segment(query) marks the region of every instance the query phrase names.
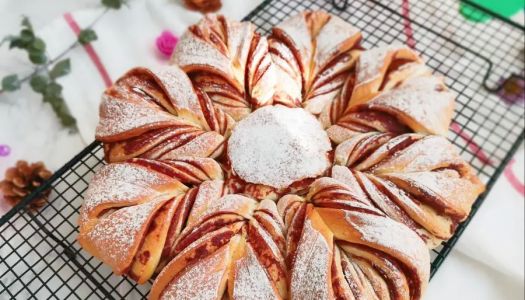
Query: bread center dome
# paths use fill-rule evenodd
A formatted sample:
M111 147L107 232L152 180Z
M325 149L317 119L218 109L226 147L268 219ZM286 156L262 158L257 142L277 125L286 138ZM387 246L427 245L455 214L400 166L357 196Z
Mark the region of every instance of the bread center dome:
M330 165L327 152L331 150L331 145L328 137L321 125L313 115L300 108L290 108L282 106L267 106L257 110L239 122L233 131L228 143L228 155L234 172L244 180L251 183L262 184L278 188L284 188L297 181L307 178L313 178L322 174Z

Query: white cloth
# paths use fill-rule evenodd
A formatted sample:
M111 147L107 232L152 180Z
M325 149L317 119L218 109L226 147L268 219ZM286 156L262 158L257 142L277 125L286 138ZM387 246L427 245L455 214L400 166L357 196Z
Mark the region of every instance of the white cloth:
M465 300L524 299L524 198L503 175L453 251L430 284L426 299L460 299ZM68 54L72 63L72 73L60 80L67 103L78 122L79 134L70 135L57 123L49 106L44 104L34 105L35 97L28 89L8 95L0 95L0 144L8 143L14 152L7 158L0 157L0 173L20 158L45 161L54 170L93 140L98 117L98 105L101 93L105 87L103 80L85 49L79 47ZM112 80L116 79L131 67L167 64L167 59L159 55L155 48L155 38L167 28L179 37L187 26L199 20L200 14L183 9L179 2L169 0L131 1L127 8L107 13L95 26L98 38L92 45ZM54 57L76 38L63 17L59 16L39 32L47 40L49 56ZM256 6L260 0L248 1L224 0L221 12L232 18L240 19ZM87 1L79 1L77 8L84 8L72 14L80 27L85 27L102 12ZM19 73L24 57L0 51L0 77L15 70ZM523 147L516 157L516 161L511 168L518 180L523 183ZM20 1L0 0L0 18L9 16L10 22L15 21L5 9L12 10Z

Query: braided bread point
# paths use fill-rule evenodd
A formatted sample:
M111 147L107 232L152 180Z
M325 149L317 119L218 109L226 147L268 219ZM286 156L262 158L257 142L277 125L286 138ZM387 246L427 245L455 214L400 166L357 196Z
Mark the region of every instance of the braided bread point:
M320 178L313 183L309 193L305 198L295 195L286 195L278 201L278 209L285 221L287 248L287 262L290 269L290 299L420 299L426 287L429 276L429 254L422 240L412 231L402 224L392 220L350 190L348 186L332 178Z
M338 144L356 134L374 131L397 133L401 133L410 132L410 128L397 119L395 114L391 114L379 110L367 109L359 109L368 104L359 105L350 109L349 105L355 83L355 75L350 74L347 78L339 95L330 104L325 107L319 116L319 120L327 132L330 138L334 143Z
M208 158L185 158L180 160L162 161L154 161L143 159L135 159L129 162L109 164L101 168L95 175L86 193L85 201L80 212L78 241L84 249L110 266L116 274L126 274L138 282L143 283L149 279L161 261L165 260L174 239L187 221L189 209L193 203L192 199L193 191L200 188L199 186L188 191L186 184L199 184L208 180L222 178L222 171L216 162Z
M431 76L424 76L422 77L414 77L406 80L396 88L382 94L376 97L365 104L351 108L350 111L358 114L362 114L368 112L382 112L395 117L401 123L408 127L413 132L428 134L435 134L446 136L453 116L455 100L455 94L448 90L443 81L443 77Z
M353 69L358 56L361 51L359 44L361 39L361 34L358 29L336 16L331 15L323 11L307 11L290 18L273 28L272 34L269 38L270 52L276 67L277 79L276 92L273 102L291 107L303 107L314 115L321 113L323 107L332 101L339 93L345 79Z
M332 171L332 177L346 183L368 199L375 206L393 219L403 223L417 232L432 248L452 236L458 224L466 219L473 203L484 190L483 185L466 162L462 160L452 144L440 136L425 136L417 134L406 134L398 136L382 133L360 134L340 144L335 151L335 166Z
M404 45L395 44L373 48L362 53L357 61L355 86L350 101L350 106L354 106L360 104L365 103L382 92L387 91L404 81L410 78L418 76L430 75L431 71L425 66L423 61L416 52Z
M374 131L389 132L398 134L412 132L428 134L437 134L446 136L452 119L455 101L455 95L446 88L442 77L429 75L427 76L418 76L407 79L392 89L378 95L365 103L348 107L343 104L344 100L340 100L325 109L324 115L331 114L332 118L325 117L322 121L326 127L330 126L327 131L332 141L339 144L357 134ZM341 112L342 108L346 111Z
M274 67L268 52L268 44L266 39L255 32L255 26L247 22L238 22L230 20L221 15L207 15L197 24L189 27L188 31L182 36L174 52L173 61L189 74L196 87L200 88L210 96L216 106L227 113L235 120L239 120L255 109L265 105L272 105L275 84Z
M100 119L96 132L97 140L104 142L105 157L107 161L112 162L122 161L135 157L154 159L168 159L185 156L215 157L221 154L223 150L224 137L229 134L234 123L233 119L220 110L214 107L206 94L198 90L194 90L189 79L178 67L173 66L158 71L154 71L144 68L136 68L131 70L105 91L100 107Z
M227 195L208 204L205 214L199 213L199 222L187 227L179 237L176 244L176 256L163 270L156 279L150 292L149 299L283 299L287 296L286 271L284 259L285 246L282 223L274 202L269 200L259 202L241 195Z

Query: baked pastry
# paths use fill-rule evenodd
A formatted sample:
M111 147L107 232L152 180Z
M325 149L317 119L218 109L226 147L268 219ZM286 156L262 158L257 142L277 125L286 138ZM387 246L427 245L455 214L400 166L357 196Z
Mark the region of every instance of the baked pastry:
M218 185L213 180L223 179L223 173L218 163L209 158L182 157L175 160L156 161L144 159L133 159L128 162L112 163L101 168L93 178L84 198L84 203L80 211L78 241L83 248L109 265L116 274L126 274L141 284L146 282L157 268L171 251L176 237L188 220L189 211L192 207L197 208L201 198L210 196Z
M348 186L334 179L325 177L318 179L312 184L308 193L303 197L296 195L286 195L278 201L278 208L285 221L287 230L287 260L290 273L290 299L420 299L429 279L429 254L423 243L412 230L389 218L358 195L353 193Z
M415 51L404 45L395 44L371 49L360 55L357 63L355 85L350 102L350 106L354 106L360 104L365 103L382 92L388 91L397 85L410 78L425 75L430 75L431 71L425 66L422 60Z
M347 78L343 91L336 100L324 108L320 118L332 141L338 144L356 134L373 131L400 133L418 132L417 133L446 135L451 122L454 108L455 96L446 87L442 77L432 75L430 71L416 54L405 46L387 46L364 51L357 61L356 71Z
M183 0L184 4L188 9L201 12L202 13L206 13L215 12L221 8L222 6L221 0Z
M218 198L207 197L206 210L193 217L199 221L188 225L179 238L175 250L176 257L164 268L155 281L150 294L149 299L222 299L225 294L231 299L284 299L288 296L287 277L287 270L285 262L285 241L283 233L283 226L274 202L270 200L257 201L244 196L231 194Z
M238 22L229 20L220 15L206 15L198 24L190 26L177 45L173 58L173 62L181 67L190 77L196 87L204 91L212 100L215 106L223 110L236 120L240 120L254 109L266 105L272 104L275 82L274 67L268 51L268 43L266 38L255 32L255 26L248 22Z
M428 249L451 237L458 224L468 216L472 204L485 187L444 136L452 117L454 98L440 77L433 75L415 51L397 45L365 50L359 44L362 36L357 29L338 18L321 11L302 13L276 26L268 39L256 33L251 23L231 21L222 16L209 15L185 33L174 54L173 61L180 65L157 70L136 68L126 74L103 94L96 139L103 141L107 165L98 171L89 186L79 218L80 231L78 239L84 249L110 266L116 274L124 274L141 283L156 276L149 299L421 299L429 279L430 259Z
M308 11L290 18L273 28L269 41L270 52L276 67L277 79L274 99L275 103L291 107L303 107L314 115L318 115L326 104L331 102L338 94L345 79L355 66L355 62L361 50L360 42L362 37L358 29L336 16L330 15L323 11Z
M407 227L387 217L382 213L354 196L347 186L331 178L321 178L313 183L306 198L295 195L287 195L280 199L278 205L280 214L286 221L286 227L282 222L274 202L266 199L259 202L241 195L227 195L218 199L209 198L208 211L199 217L201 222L188 227L180 236L175 258L166 266L156 279L150 294L150 299L331 299L354 299L354 297L388 299L391 294L397 299L419 299L425 289L429 276L429 254L420 238ZM200 288L189 289L192 285Z
M445 138L437 135L405 134L396 136L392 134L372 132L358 135L338 145L335 151L334 165L331 176L351 186L353 190L393 219L406 225L415 231L432 248L451 237L460 222L466 219L473 203L484 188L470 166L460 158L456 150Z
M222 154L224 141L234 123L233 119L218 108L214 107L207 94L196 88L194 89L189 79L184 72L174 65L170 67L154 71L146 68L136 68L131 70L104 92L100 107L100 120L96 130L96 139L104 143L105 159L109 162L124 161L131 158L138 157L153 159L168 159L183 156L216 157Z

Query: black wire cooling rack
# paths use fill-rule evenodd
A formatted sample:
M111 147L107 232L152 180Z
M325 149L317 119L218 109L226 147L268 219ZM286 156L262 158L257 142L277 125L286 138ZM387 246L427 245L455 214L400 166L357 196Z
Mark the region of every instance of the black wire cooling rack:
M490 190L505 166L523 140L525 127L523 106L503 103L500 96L506 77L523 80L524 70L523 53L524 27L506 20L467 1L426 1L337 0L331 1L277 0L264 2L245 18L256 24L261 33L268 33L273 26L289 16L305 9L323 9L339 16L363 30L365 48L369 48L380 44L396 42L407 43L417 49L436 72L446 75L448 86L458 94L454 122L448 138L460 148L463 157L471 163ZM150 289L150 284L138 286L126 278L113 275L110 269L81 249L76 241L78 212L84 193L93 174L103 163L103 150L95 141L52 176L50 180L0 219L0 299L125 299L144 298ZM470 218L459 227L454 237L433 251L432 276L449 253L485 198L486 192L475 203ZM470 13L491 15L492 20L486 23L471 23L453 13L465 5L477 8ZM26 207L39 192L48 188L52 190L50 203L36 213Z

